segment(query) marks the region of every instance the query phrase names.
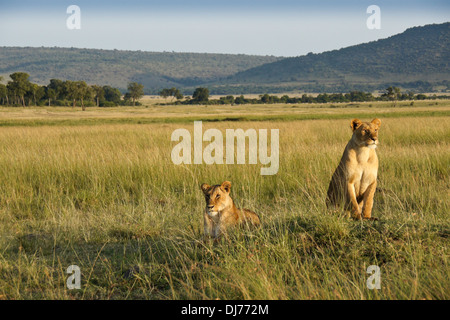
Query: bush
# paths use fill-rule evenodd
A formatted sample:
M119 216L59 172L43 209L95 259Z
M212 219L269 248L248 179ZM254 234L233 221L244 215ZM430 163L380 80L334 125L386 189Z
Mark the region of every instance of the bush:
M100 103L100 107L113 107L117 106L115 102L109 101L103 101Z

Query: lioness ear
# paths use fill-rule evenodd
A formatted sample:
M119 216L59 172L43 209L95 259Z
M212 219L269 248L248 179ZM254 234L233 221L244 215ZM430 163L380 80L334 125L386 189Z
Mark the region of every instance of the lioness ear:
M374 124L378 127L380 127L381 123L381 120L377 118L374 119L370 122Z
M221 187L228 193L230 192L231 186L231 182L227 181L226 181L222 183Z
M353 119L351 122L351 127L352 131L354 131L363 123L358 119Z
M201 186L201 188L203 192L203 193L207 194L207 190L208 191L210 187L211 186L205 183L204 182Z

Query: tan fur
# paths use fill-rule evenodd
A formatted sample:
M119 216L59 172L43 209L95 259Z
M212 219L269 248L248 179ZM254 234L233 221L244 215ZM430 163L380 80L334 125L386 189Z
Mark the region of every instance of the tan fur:
M207 184L202 184L201 188L205 196L206 206L204 213L204 229L205 235L216 239L230 228L239 225L251 225L260 226L260 220L257 214L250 210L246 209L238 209L230 196L231 182L226 181L219 185L211 186Z
M351 124L353 135L346 147L340 162L332 177L327 194L327 206L336 208L340 204L344 204L345 208L350 208L353 218L358 219L375 219L371 217L373 203L373 199L377 184L378 160L375 149L378 143L378 133L381 123L380 119L374 119L370 122L362 122L358 119L352 119Z

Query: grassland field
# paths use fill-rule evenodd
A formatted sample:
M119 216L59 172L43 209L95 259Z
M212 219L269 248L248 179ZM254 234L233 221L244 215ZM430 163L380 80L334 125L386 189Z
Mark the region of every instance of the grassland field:
M329 104L214 106L159 106L150 98L140 107L73 109L69 107L0 108L0 295L0 299L444 299L450 299L449 239L450 235L449 195L450 139L450 102L432 100L396 103L380 102ZM175 143L169 140L174 129L185 128L193 132L193 120L203 120L203 129L280 129L280 168L276 175L260 176L261 164L174 165L170 156ZM351 135L350 120L356 117L366 121L378 117L382 121L377 152L380 161L378 185L373 212L378 221L352 221L343 212L332 214L326 211L325 196L330 178ZM225 180L232 181L231 194L237 205L251 209L261 215L262 227L256 230L238 230L216 244L203 240L202 211L205 205L200 183L218 184ZM66 268L75 264L81 269L81 289L68 290ZM371 290L366 287L369 265L379 266L381 271L381 290Z

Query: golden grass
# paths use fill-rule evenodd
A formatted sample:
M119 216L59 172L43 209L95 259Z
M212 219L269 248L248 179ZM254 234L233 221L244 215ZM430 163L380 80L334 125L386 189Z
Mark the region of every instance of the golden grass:
M0 255L0 296L10 299L141 299L422 299L448 299L448 274L450 123L447 116L381 118L379 188L375 200L374 215L381 220L377 222L355 222L338 215L327 215L324 199L330 177L350 136L349 119L329 120L203 122L203 129L216 128L222 131L229 128L280 129L280 169L276 176L260 176L260 165L174 165L169 156L175 143L169 140L174 129L185 128L192 132L194 123L107 124L101 120L108 117L181 117L186 113L200 117L230 111L229 107L171 107L92 109L85 113L64 109L45 109L13 110L0 114L1 119L10 121L54 117L69 119L87 114L97 119L99 125L44 125L0 127ZM202 209L205 201L199 187L202 182L219 183L225 180L232 181L232 195L238 205L255 210L262 217L263 227L254 233L237 233L232 241L213 245L202 242ZM363 106L338 109L322 106L296 109L286 105L231 108L236 114L306 112L360 114L361 119L370 120L372 110L392 110L381 104L373 107ZM67 290L65 269L71 264L78 264L82 271L82 290ZM382 268L382 290L372 291L366 288L366 269L372 263ZM406 113L430 106L403 107ZM449 106L442 104L432 108L447 111ZM125 276L134 269L140 269L134 276Z

